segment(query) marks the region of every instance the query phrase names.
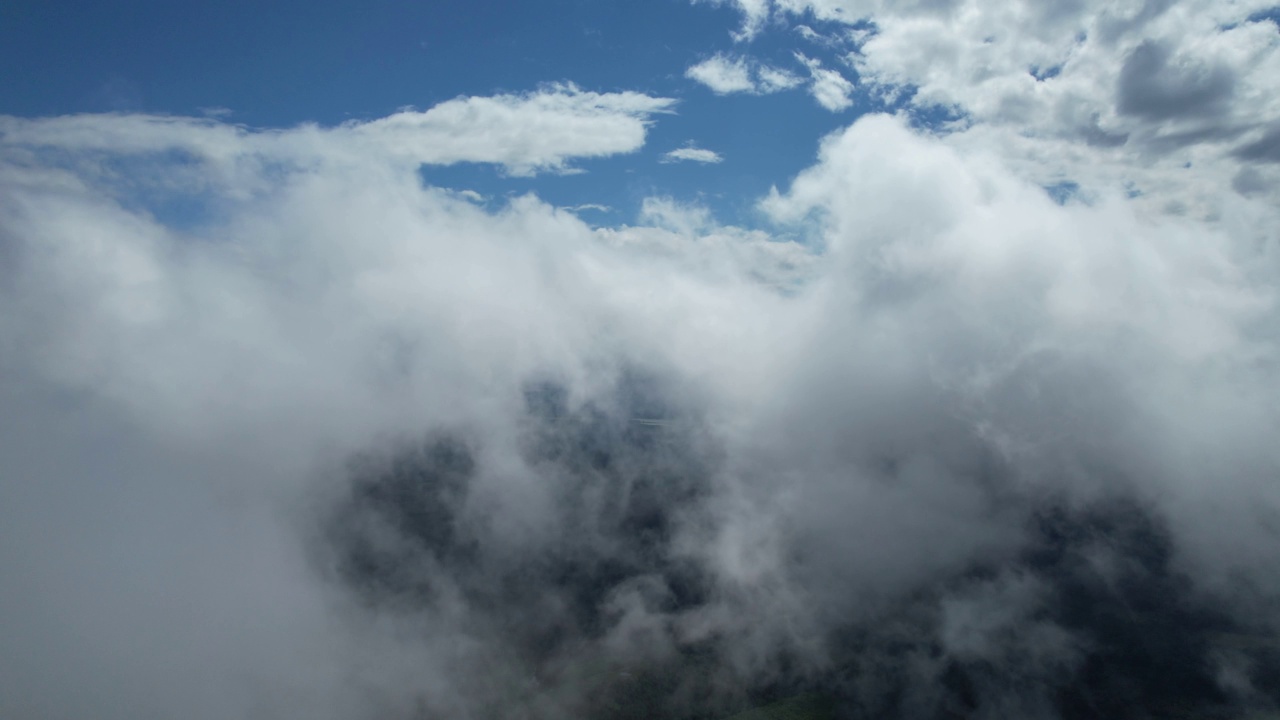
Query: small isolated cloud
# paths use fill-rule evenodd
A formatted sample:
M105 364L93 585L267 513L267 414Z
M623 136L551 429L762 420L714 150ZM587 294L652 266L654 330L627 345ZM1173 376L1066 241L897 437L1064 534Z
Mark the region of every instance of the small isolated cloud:
M723 157L714 151L707 149L690 146L670 151L663 155L661 162L668 163L690 161L707 164L713 164L723 162Z
M802 83L802 79L782 69L762 64L750 58L742 56L732 56L718 53L710 58L689 68L684 75L706 86L717 94L747 93L754 94L770 94L795 87Z
M806 25L798 25L793 29L800 35L807 40L814 42L821 42L825 40L825 37L815 31L810 27Z
M739 92L753 92L755 88L745 58L730 58L720 53L691 67L686 71L685 76L706 86L718 94L729 94Z
M823 67L820 61L806 56L800 53L796 53L797 59L804 63L809 70L812 81L809 88L809 92L822 107L832 112L838 112L846 109L854 105L851 96L855 85L837 71L829 69Z

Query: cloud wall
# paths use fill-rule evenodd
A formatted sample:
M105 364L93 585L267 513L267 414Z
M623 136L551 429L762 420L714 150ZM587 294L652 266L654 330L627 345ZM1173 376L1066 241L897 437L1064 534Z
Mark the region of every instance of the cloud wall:
M523 171L563 169L570 159L636 148L662 99L555 89L538 96L475 99L344 128L257 131L210 120L107 115L3 122L0 169L0 417L0 713L7 717L487 718L713 716L802 691L822 693L847 717L1132 717L1180 706L1216 713L1275 708L1280 580L1276 245L1255 241L1266 202L1226 193L1233 214L1214 219L1154 213L1119 196L1057 204L1003 152L910 129L902 118L869 115L825 139L813 165L759 204L778 234L719 225L700 209L652 198L637 224L598 229L529 195L490 210L453 191L421 185L415 163L476 159ZM525 138L523 113L584 123L564 138ZM436 143L434 132L471 112L490 120L456 126L506 139ZM175 197L196 199L175 219L154 209Z

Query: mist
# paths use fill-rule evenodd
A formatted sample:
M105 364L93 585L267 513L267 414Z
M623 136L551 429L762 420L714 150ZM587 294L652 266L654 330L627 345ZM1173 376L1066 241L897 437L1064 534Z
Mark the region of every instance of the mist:
M1274 206L1223 189L1221 215L1165 214L1117 193L1061 203L999 154L912 128L904 117L869 115L824 139L812 166L758 202L767 231L720 225L704 209L654 197L634 223L599 228L530 194L492 203L423 182L388 123L261 132L216 122L115 114L6 124L0 173L0 714L7 718L714 718L798 696L844 718L1245 717L1280 705L1280 377L1274 232ZM591 96L586 116L640 129L662 98ZM515 171L564 166L555 148L512 160ZM577 90L552 90L576 114Z

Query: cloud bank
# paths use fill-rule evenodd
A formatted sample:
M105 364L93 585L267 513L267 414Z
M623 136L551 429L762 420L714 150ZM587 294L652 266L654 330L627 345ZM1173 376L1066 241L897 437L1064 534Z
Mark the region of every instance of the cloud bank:
M1136 15L1098 15L1092 31L1121 49L1111 104L1133 139L1109 144L1083 134L1006 134L998 117L945 136L912 128L910 116L868 115L824 139L812 165L758 203L769 230L722 226L704 208L650 197L635 224L597 229L529 194L490 210L417 176L419 163L491 162L517 173L569 170L571 159L635 151L667 99L555 87L529 95L471 98L341 128L249 129L210 119L107 115L0 121L0 621L0 715L15 718L533 718L716 717L796 694L822 698L841 717L1091 718L1274 712L1280 701L1280 531L1277 265L1265 114L1199 164L1173 175L1172 127L1216 127L1241 115L1251 76L1184 59L1188 48L1132 39L1125 28L1190 11L1145 5ZM929 31L935 17L967 22L966 5L912 6L902 25ZM1044 189L1061 161L1093 196L1059 202ZM856 14L854 4L782 3L829 20ZM891 13L860 52L893 37ZM1068 82L1069 64L1034 84ZM1149 178L1138 198L1125 191L1132 178Z

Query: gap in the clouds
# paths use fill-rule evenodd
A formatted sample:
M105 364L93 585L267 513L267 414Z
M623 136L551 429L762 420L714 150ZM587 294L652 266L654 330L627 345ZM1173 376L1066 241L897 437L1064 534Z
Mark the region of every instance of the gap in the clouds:
M913 102L918 92L918 87L911 85L900 85L891 89L892 96L882 101L885 112L898 113L905 113L912 127L934 134L945 134L963 126L971 117L959 107L934 104L928 105L914 105Z
M118 110L197 116L212 108L233 123L262 128L287 128L309 121L323 126L382 117L408 105L424 109L455 97L528 92L547 82L570 81L589 91L631 90L680 100L675 113L657 118L640 153L572 162L583 174L509 178L491 166L426 167L421 176L426 184L477 192L492 199L533 193L559 207L606 206L583 215L590 223L633 223L645 198L659 196L708 207L718 222L751 227L762 223L756 201L816 161L819 138L847 125L863 112L902 109L902 94L890 105L859 86L853 107L837 114L824 110L801 88L765 96L718 96L683 76L688 67L718 51L743 56L803 76L808 72L795 55L796 47L854 80L847 58L849 25L802 17L831 41L800 43L795 30L772 25L750 43L735 43L730 32L739 19L735 8L666 0L647 3L552 0L534 5L482 0L469 3L421 3L287 0L265 6L240 0L210 6L148 2L117 8L87 3L74 18L63 23L36 12L16 12L14 24L0 24L0 67L26 67L27 73L0 73L0 113L39 115ZM123 202L149 212L166 225L185 229L216 220L216 208L198 191L138 187ZM705 148L724 158L719 164L659 163L664 153L685 146ZM127 97L103 98L103 87L132 87ZM873 34L875 27L866 22L851 29Z
M1269 21L1276 25L1278 30L1280 30L1280 6L1276 6L1268 9L1256 12L1248 16L1247 22L1262 22Z
M821 109L799 92L762 96L720 96L694 91L682 101L676 114L662 116L650 129L645 146L637 153L604 158L572 161L572 174L543 173L532 177L514 177L489 164L461 163L448 166L422 165L418 176L425 185L480 193L487 208L498 208L509 198L533 193L549 204L569 209L580 208L581 219L593 225L635 224L646 198L669 197L682 204L706 207L718 223L753 228L765 223L756 203L774 187L784 187L795 175L816 161L820 137L845 126L857 116L852 112L836 115ZM720 163L662 162L666 152L691 144L717 153L724 158Z
M1039 82L1043 82L1054 78L1061 74L1063 68L1063 64L1057 64L1046 68L1042 68L1038 65L1032 65L1029 69L1029 73Z
M1241 24L1248 23L1254 23L1269 22L1276 26L1277 31L1280 31L1280 5L1250 13L1242 22L1233 22L1221 24L1217 28L1219 32L1227 32L1238 28Z
M1067 180L1043 187L1046 192L1058 205L1066 205L1068 202L1077 197L1080 190L1079 184L1073 181Z

